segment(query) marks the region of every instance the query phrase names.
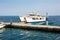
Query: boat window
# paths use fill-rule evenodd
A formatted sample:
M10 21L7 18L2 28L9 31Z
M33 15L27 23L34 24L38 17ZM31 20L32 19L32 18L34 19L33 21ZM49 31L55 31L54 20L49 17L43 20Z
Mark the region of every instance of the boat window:
M30 16L35 16L35 14L30 14Z
M38 18L35 19L38 20Z
M35 20L35 18L31 18L34 20Z
M39 20L39 18L31 18L34 20Z
M42 19L41 17L40 20Z

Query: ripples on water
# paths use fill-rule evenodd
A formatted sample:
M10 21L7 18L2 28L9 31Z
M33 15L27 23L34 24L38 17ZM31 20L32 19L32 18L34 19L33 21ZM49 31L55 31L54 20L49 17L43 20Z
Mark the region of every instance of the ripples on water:
M38 31L28 30L19 29L7 28L2 28L4 29L0 29L0 40L59 40L60 38L60 34L58 33L51 33Z
M40 31L28 30L19 29L9 28L3 28L1 29L0 30L0 40L60 40L60 34L58 33L45 32ZM51 17L50 16L49 21L50 25L58 25L59 27L60 23L59 25L60 22L60 21L59 21L60 20L59 18L60 18L60 17L59 17L58 16L57 19L56 18L56 17ZM59 20L58 19L57 21L58 18L59 19Z

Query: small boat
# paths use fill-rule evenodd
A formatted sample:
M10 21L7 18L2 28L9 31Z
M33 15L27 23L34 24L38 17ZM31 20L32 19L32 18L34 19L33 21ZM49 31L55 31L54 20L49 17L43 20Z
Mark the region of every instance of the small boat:
M3 28L5 25L1 23L0 24L0 28Z
M46 16L38 15L34 14L30 14L27 16L21 16L20 18L21 22L25 22L29 24L42 24L46 22Z
M0 23L0 28L2 28L6 25L1 25Z

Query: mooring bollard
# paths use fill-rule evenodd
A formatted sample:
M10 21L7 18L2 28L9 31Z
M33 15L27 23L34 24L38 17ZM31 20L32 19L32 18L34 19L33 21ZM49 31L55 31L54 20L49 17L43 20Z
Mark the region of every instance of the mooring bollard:
M48 25L48 13L46 13L46 25Z

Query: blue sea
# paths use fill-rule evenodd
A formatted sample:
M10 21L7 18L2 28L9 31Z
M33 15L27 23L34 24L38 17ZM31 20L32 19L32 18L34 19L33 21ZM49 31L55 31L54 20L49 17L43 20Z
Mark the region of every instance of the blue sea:
M53 32L55 33L50 32L46 32L33 30L27 30L14 28L3 28L1 29L0 30L0 40L60 40L60 33L57 33ZM19 22L20 21L19 16L0 16L0 22ZM49 16L48 19L49 25L60 26L60 16Z

